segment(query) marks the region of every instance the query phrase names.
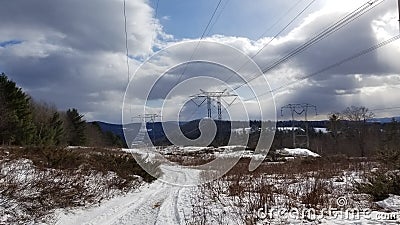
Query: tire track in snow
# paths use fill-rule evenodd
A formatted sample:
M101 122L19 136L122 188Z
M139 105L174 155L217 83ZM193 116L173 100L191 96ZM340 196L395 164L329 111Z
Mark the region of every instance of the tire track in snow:
M185 218L185 210L191 207L189 201L180 201L182 193L188 194L189 188L185 187L172 185L157 180L150 184L143 186L136 191L123 196L119 196L100 204L100 206L86 209L80 209L74 210L74 214L63 212L59 213L59 221L55 224L60 225L74 224L97 225L110 225L119 224L123 225L134 224L162 224L164 225L185 223L181 218ZM173 171L178 174L176 181L187 181L189 173L196 173L198 172L188 170L183 172L178 168L169 167L167 170Z

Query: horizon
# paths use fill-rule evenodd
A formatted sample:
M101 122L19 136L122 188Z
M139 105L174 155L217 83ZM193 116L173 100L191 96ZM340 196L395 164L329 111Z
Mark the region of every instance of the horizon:
M238 96L236 100L223 97L222 105L222 118L274 118L275 110L287 104L305 102L318 106L318 115L309 118L321 120L330 112L340 111L351 105L368 107L379 117L391 117L400 115L400 108L397 100L400 96L400 67L396 59L400 52L398 16L398 7L395 1L338 1L327 0L311 1L255 1L250 4L236 0L216 2L211 0L202 1L166 2L155 0L126 1L125 10L122 0L116 1L70 1L55 2L50 0L29 2L17 0L4 2L0 10L1 27L0 42L0 72L4 72L35 100L53 103L61 110L76 108L90 121L98 120L114 123L123 123L122 111L129 117L143 112L160 113L168 120L201 118L207 115L206 103L198 105L203 100L190 97L201 94L201 90L208 92L227 90L226 95ZM305 44L322 31L361 6L366 8L342 27L338 28L288 59L280 62L288 53ZM157 80L147 96L143 96L151 78ZM213 99L211 109L213 116L217 114L218 103ZM124 105L124 96L128 97L128 105ZM262 73L254 74L258 69L263 70ZM131 82L127 87L128 78Z

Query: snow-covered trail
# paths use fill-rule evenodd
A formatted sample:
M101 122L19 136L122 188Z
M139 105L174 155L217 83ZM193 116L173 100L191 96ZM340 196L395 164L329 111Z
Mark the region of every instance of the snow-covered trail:
M159 180L157 180L152 183L144 186L135 191L124 196L120 196L101 203L100 206L91 208L60 213L58 217L57 225L70 225L74 224L97 225L115 225L120 224L124 225L133 224L185 224L185 219L191 212L191 199L193 187L186 187L173 185L165 183ZM193 170L185 170L178 173L177 179L181 181L188 179L196 179L199 175L199 171ZM168 170L176 170L176 168L169 167Z

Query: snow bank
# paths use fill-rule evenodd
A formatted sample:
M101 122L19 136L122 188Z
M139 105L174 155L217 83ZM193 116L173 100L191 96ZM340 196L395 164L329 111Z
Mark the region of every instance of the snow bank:
M297 148L292 149L288 148L285 148L281 150L277 150L277 154L278 153L285 155L291 156L308 157L320 157L320 155L307 149Z
M395 211L398 212L400 211L400 196L395 195L391 195L390 197L384 200L375 203L377 204L377 205L386 210L392 211L395 212Z

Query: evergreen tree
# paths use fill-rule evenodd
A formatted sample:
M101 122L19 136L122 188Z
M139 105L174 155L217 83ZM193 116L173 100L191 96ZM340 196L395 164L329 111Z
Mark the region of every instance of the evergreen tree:
M55 106L47 103L31 101L31 108L33 116L33 121L36 127L35 138L34 144L39 145L49 146L53 146L60 145L62 141L64 132L63 123L57 110Z
M74 109L69 109L66 114L67 115L68 129L68 138L69 136L68 144L71 145L75 146L84 145L86 144L86 137L85 132L86 122L87 121L83 120L83 115L79 114L77 110L78 109L72 108Z
M328 130L329 130L331 135L334 140L335 144L335 148L339 147L338 146L338 139L341 128L341 123L340 118L338 113L333 113L329 115Z
M0 110L2 123L1 121L0 126L0 139L1 143L5 144L9 144L24 145L32 144L34 140L35 130L32 118L32 114L30 108L30 97L23 92L21 88L17 87L16 83L8 79L8 78L3 72L0 76L0 103L2 106Z
M63 142L62 141L64 135L64 131L63 122L60 117L60 114L57 112L56 111L53 115L53 116L50 121L50 125L52 129L53 133L53 140L55 145L59 145Z
M379 149L378 154L378 158L382 163L386 164L389 168L394 169L400 169L400 124L393 118L391 122L392 123L386 124L384 125L383 134L383 136L380 141Z

